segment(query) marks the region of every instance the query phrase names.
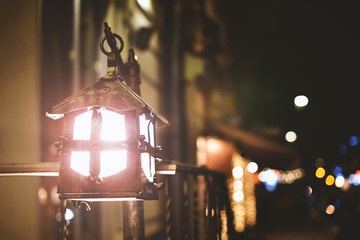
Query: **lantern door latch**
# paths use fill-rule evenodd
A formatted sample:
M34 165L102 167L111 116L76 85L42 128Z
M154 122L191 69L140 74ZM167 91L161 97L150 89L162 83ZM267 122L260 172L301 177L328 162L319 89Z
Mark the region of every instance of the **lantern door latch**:
M162 150L161 146L158 146L154 147L148 142L144 140L146 139L144 135L140 135L138 141L139 141L139 145L138 148L140 152L145 152L149 153L152 157L157 158L162 158L161 156Z

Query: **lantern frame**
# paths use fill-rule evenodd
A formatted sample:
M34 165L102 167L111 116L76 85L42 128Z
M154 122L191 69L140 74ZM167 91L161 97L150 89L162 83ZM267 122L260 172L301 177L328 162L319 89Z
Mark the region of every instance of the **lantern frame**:
M155 172L155 159L160 159L160 148L155 146L155 126L162 126L170 124L165 118L153 110L139 95L139 68L132 49L129 50L129 63L123 64L120 55L123 48L123 42L120 36L105 31L105 36L100 42L100 48L108 57L108 70L106 75L90 86L67 98L48 110L46 115L54 120L63 118L63 135L55 144L61 157L58 187L59 198L80 201L93 201L141 199L158 199L157 186ZM101 110L110 111L124 116L125 124L126 140L120 141L103 141L99 138L102 121ZM102 177L101 174L99 154L105 149L126 150L126 168L110 176ZM92 110L91 127L91 138L83 140L73 139L76 116ZM88 151L90 155L89 162L89 175L87 176L71 168L71 160L72 152L78 150ZM153 139L150 139L150 129L147 136L140 133L140 119L143 115L148 120L149 128L151 122L153 130ZM143 154L148 155L150 177L146 175L142 166L142 158ZM107 53L103 46L106 39L112 51ZM116 47L116 38L120 43L120 47Z

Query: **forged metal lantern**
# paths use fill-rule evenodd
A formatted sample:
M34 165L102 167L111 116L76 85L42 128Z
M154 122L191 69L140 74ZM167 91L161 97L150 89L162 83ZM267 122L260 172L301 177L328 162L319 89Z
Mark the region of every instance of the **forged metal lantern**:
M156 188L155 167L155 161L160 150L155 146L155 125L161 125L168 124L167 120L157 113L139 97L139 68L134 56L134 52L130 49L128 63L123 64L120 54L123 48L123 41L117 34L113 34L110 29L105 23L105 35L100 44L101 49L108 57L108 69L107 74L92 85L73 95L48 110L47 116L53 119L64 118L64 124L63 135L56 144L62 157L60 165L58 189L59 197L65 199L84 201L126 200L133 199L156 199L158 196ZM105 39L111 49L109 53L104 48ZM120 48L117 47L117 40L120 41Z

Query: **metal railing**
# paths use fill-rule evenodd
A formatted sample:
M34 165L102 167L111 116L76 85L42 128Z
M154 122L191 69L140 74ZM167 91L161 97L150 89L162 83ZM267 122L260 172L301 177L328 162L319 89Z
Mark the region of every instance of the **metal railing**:
M174 235L174 229L179 228L183 230L181 238L184 240L215 240L219 239L224 240L228 239L228 235L231 230L231 224L227 224L231 218L231 212L226 183L226 176L219 172L210 170L204 167L199 167L172 161L167 161L163 160L156 165L156 172L163 178L164 191L166 199L165 205L166 211L166 240L177 239ZM0 177L9 176L58 176L59 172L60 163L56 162L35 162L37 163L19 164L0 164ZM181 191L177 193L182 196L183 201L174 206L174 194L171 194L171 189L170 182L173 177L179 177L180 181L174 191ZM63 200L61 205L62 209L61 214L62 214L61 231L64 240L66 239L67 231L66 227L65 214L66 202ZM173 216L174 208L179 208L183 215L180 223L183 226L177 226L180 221L174 221Z

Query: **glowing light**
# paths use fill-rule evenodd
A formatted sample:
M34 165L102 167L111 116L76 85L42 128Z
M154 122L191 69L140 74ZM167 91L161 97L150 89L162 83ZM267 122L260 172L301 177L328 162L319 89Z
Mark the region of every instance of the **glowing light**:
M45 188L41 187L40 189L39 187L38 194L39 200L41 204L45 204L47 201L48 196L47 192Z
M88 176L89 174L90 154L90 152L88 151L72 151L71 156L71 160L70 167L77 172L83 175Z
M86 112L81 114L75 117L74 127L73 138L75 140L90 140L91 132L91 121L92 111L88 111Z
M333 174L336 175L340 174L342 171L342 170L341 166L338 165L334 167Z
M152 9L152 5L151 0L137 0L138 3L141 7L142 8L146 11L151 11Z
M302 108L308 105L309 100L308 99L305 95L299 95L295 97L294 100L294 104L296 108Z
M151 146L155 147L154 127L154 125L150 119L146 119L145 115L141 115L139 119L140 121L140 134L145 136L145 140L149 142ZM153 177L155 173L155 159L152 157L147 153L141 153L141 165L145 175L149 180L151 182L153 182Z
M335 207L332 205L328 205L326 208L325 212L330 215L334 213L335 211Z
M335 180L334 176L330 175L328 175L325 181L325 184L329 186L333 185L335 181Z
M317 169L315 173L316 177L319 178L323 178L325 176L326 172L324 168L320 167L318 168Z
M349 182L352 184L356 186L360 185L360 172L358 169L354 174L350 174L349 177Z
M101 140L110 141L119 141L126 140L125 122L125 118L124 115L121 115L114 112L102 109L101 111L102 119L102 121Z
M237 181L234 181L233 186L234 190L237 191L241 191L243 189L243 185L242 181L239 180L235 180Z
M336 209L340 208L341 205L341 201L340 200L336 200L334 203L334 208Z
M236 178L241 178L243 176L244 172L242 168L243 167L238 166L236 167L234 167L232 173L235 179Z
M336 177L335 182L335 186L339 188L342 188L343 187L345 183L345 179L343 175L342 174L338 174Z
M69 221L73 219L74 215L74 213L71 209L67 208L65 214L65 220Z
M247 172L254 173L258 170L258 166L256 162L251 162L247 165L247 169L249 171Z
M215 213L214 209L211 209L211 217L213 217ZM205 212L205 216L209 216L208 213L208 208L206 208Z
M227 217L226 210L222 210L220 211L221 227L221 240L228 240L228 229L227 224L228 226Z
M206 141L207 147L208 152L211 153L217 153L221 151L222 149L221 142L219 140L212 138L211 138Z
M305 189L305 195L308 196L312 194L312 188L310 186L306 186Z
M350 136L349 145L352 146L357 146L355 145L359 144L359 140L358 136L352 136L351 138Z
M125 117L122 115L102 108L100 111L102 121L100 139L104 141L122 141L126 140ZM100 156L100 177L106 177L119 172L126 168L126 160L127 158L125 150L118 150L114 151L101 151ZM91 127L93 110L90 110L75 117L73 137L74 140L91 140ZM77 172L88 177L89 174L90 156L90 151L72 151L70 167Z
M235 231L239 232L243 232L246 226L254 226L256 223L256 198L254 192L255 187L253 179L254 175L247 171L242 170L248 166L249 162L238 153L234 153L232 158L234 169L242 169L240 170L235 170L235 174L227 182L229 198L231 202L231 209L234 217L233 222ZM236 176L240 178L236 178Z
M233 197L236 202L241 202L244 198L244 193L239 191L235 191L237 192L234 192Z
M285 137L286 141L291 142L292 142L296 141L297 137L297 134L296 133L292 131L288 131L285 135Z
M123 170L127 167L127 163L126 158L127 160L127 154L126 150L121 150L119 151L102 151L100 155L100 177L107 177L117 173Z
M71 209L67 208L66 207L65 216L65 220L68 222L74 218L74 213ZM55 219L59 222L61 222L61 216L60 209L59 209L55 216Z
M261 177L261 181L265 184L266 189L269 191L273 191L275 190L278 183L278 176L275 172L275 171L271 169L266 169L268 170L263 171L263 173Z

